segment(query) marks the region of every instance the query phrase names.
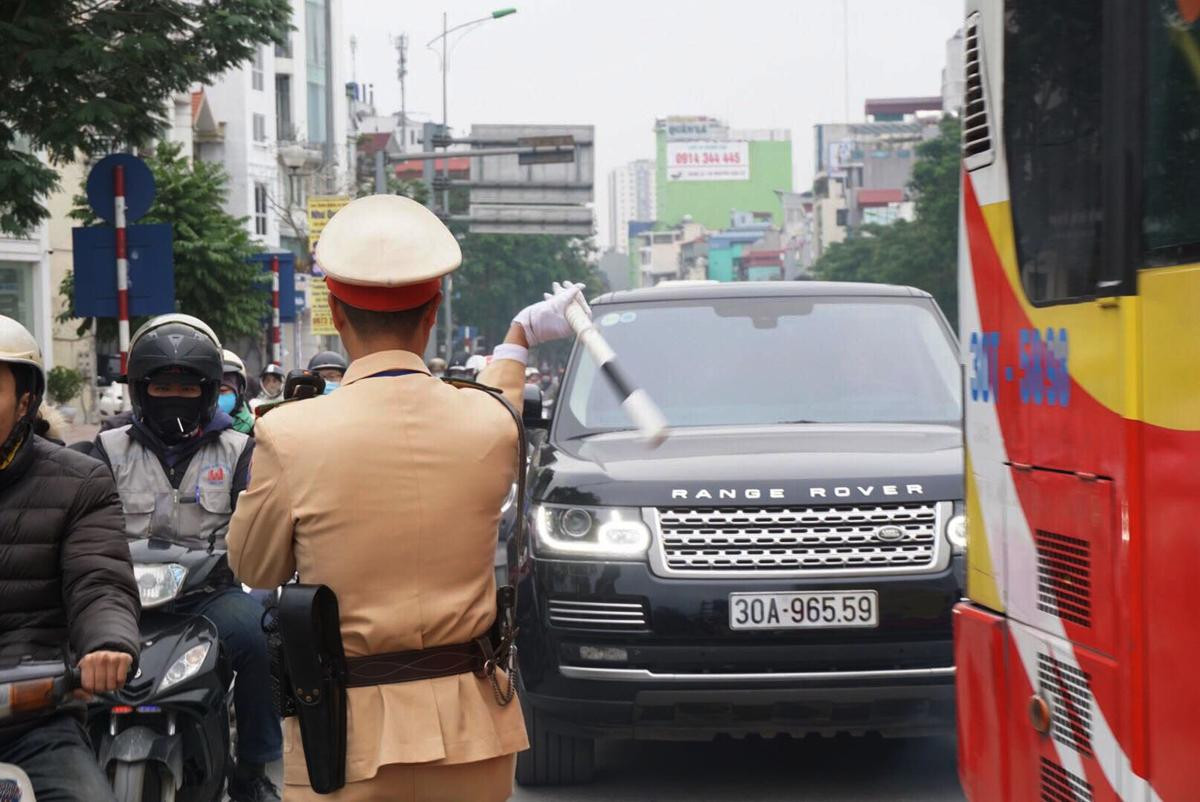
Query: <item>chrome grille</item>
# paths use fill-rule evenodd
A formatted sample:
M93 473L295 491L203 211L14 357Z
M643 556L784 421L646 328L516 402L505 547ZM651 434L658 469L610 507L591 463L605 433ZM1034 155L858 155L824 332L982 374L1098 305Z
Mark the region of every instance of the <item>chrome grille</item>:
M548 609L550 623L558 626L577 629L612 630L645 629L647 624L644 603L632 601L588 601L551 598L549 602Z
M810 575L820 573L847 574L902 570L908 571L937 568L941 550L940 520L936 503L900 503L892 504L813 507L715 508L673 508L656 511L664 574L697 575L741 573L761 576L785 574Z

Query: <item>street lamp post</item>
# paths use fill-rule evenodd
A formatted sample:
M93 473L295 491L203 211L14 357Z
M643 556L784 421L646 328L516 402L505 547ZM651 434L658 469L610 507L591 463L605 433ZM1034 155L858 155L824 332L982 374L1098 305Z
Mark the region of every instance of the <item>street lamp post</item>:
M442 131L444 135L448 134L448 34L516 13L516 8L509 7L495 10L487 16L462 23L453 27L448 27L448 15L443 11L443 32L429 41L426 48L432 48L435 42L441 39L442 101ZM448 365L453 359L452 281L448 275L443 281L446 357ZM443 159L443 177L445 184L442 193L442 211L446 218L450 217L449 162L448 149ZM431 186L428 191L433 191Z

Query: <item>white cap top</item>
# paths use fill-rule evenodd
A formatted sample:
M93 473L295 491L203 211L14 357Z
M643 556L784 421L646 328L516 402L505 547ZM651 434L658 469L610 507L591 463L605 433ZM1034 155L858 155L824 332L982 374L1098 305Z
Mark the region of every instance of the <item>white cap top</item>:
M330 219L321 233L315 252L316 264L333 280L346 284L375 287L397 287L420 283L446 275L460 266L462 259L460 246L448 228L426 207L408 198L397 195L371 195L354 200L340 210Z

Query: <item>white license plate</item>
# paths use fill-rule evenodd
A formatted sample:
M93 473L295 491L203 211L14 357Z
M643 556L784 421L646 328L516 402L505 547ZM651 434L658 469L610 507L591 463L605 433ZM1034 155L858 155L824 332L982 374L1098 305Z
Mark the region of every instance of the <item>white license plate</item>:
M729 615L730 629L787 629L810 628L873 628L878 626L877 592L869 590L784 593L730 593Z

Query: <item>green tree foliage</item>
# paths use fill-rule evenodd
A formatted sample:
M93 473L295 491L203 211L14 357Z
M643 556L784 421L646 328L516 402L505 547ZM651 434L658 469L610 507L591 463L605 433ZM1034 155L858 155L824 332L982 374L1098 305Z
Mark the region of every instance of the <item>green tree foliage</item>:
M555 281L565 280L587 283L589 294L601 289L600 277L591 263L592 241L551 235L529 235L469 234L462 237L464 260L461 268L453 274L454 294L453 316L457 322L478 326L489 344L493 345L502 341L514 315L525 306L541 299Z
M180 145L164 142L147 161L154 175L157 190L154 204L140 223L170 223L173 227L173 246L177 311L196 316L209 324L223 340L261 332L268 301L261 269L245 260L262 249L248 235L244 219L233 218L223 210L227 178L221 165L197 160L190 165L180 154ZM81 195L71 216L88 224L99 223ZM70 301L73 275L68 274L60 290L69 303L59 320L71 320ZM115 320L102 319L98 334L104 340L115 339ZM91 326L88 319L80 327L81 334Z
M65 404L75 397L79 392L85 381L81 373L74 369L59 365L50 370L47 376L47 387L46 394L49 400L56 404Z
M831 245L814 266L814 274L819 278L830 280L878 282L915 286L931 293L953 325L957 326L957 278L958 204L960 173L960 124L956 118L948 117L942 121L939 135L919 145L909 189L915 199L916 217L914 222L900 221L889 226L866 225L853 232L845 242Z
M58 186L54 164L73 161L79 151L86 155L107 153L122 145L148 145L165 124L169 97L249 59L260 42L284 42L291 24L289 0L7 0L0 4L0 188L0 230L20 234L47 217L41 200ZM30 152L45 151L52 164L46 165Z

